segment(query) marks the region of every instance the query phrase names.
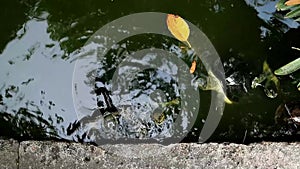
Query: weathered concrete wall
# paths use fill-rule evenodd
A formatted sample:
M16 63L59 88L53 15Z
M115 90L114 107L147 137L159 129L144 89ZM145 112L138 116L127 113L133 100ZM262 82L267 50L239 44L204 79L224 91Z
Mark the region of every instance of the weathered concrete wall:
M214 143L202 144L176 144L165 146L154 144L126 145L106 145L98 147L90 145L85 145L74 143L27 141L19 143L12 140L2 141L0 143L0 168L16 168L25 169L29 168L38 169L56 169L63 168L80 169L93 168L97 169L102 168L189 168L266 168L300 168L300 143L263 143L247 145L229 144L218 144Z

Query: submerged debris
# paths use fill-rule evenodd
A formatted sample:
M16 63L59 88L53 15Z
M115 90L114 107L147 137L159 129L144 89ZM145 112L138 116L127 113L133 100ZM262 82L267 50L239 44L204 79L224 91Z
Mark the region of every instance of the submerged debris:
M293 131L291 132L294 133L299 133L300 131L300 101L292 101L290 102L281 104L277 109L275 113L275 120L276 124L283 126L287 126L287 130Z

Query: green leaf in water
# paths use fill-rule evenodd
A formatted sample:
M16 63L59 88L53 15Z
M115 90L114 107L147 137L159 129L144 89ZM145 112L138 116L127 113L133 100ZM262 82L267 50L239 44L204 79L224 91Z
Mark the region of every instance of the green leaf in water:
M286 0L279 0L277 4L276 5L276 9L279 11L283 11L291 9L293 6L289 6L285 5Z
M264 87L264 91L266 95L270 98L275 98L277 95L277 91L279 91L280 83L278 79L272 72L269 66L266 61L264 61L263 66L263 72L259 77L255 77L253 81L251 87L253 88L257 88L255 87L260 86ZM260 84L265 81L266 81L264 85ZM275 92L274 88L275 86L276 90Z
M287 75L296 71L299 69L300 69L300 58L297 59L289 63L278 69L274 72L277 75Z
M288 18L292 18L296 21L299 22L300 20L300 5L298 4L298 0L297 2L293 1L279 0L277 4L276 5L276 9L279 11L283 11L290 10L290 12L289 12L283 17Z
M198 86L203 90L213 90L223 95L224 99L224 101L228 104L232 104L233 102L227 97L223 88L223 86L221 82L213 73L214 72L208 71L208 75L209 75L207 79L207 85L205 87L201 86Z
M259 77L255 77L253 81L252 80L251 88L256 88L258 86L263 86L259 83L261 83L267 79L267 76L265 74L261 74Z
M164 107L175 106L180 104L180 101L177 97L176 99L174 99L168 102L162 103L160 104Z
M292 10L285 15L285 18L290 18L299 17L300 15L300 6L293 8L293 10Z

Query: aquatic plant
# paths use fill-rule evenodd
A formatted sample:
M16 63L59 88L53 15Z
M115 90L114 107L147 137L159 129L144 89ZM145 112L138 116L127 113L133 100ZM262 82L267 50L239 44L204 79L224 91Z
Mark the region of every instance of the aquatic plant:
M190 30L188 25L185 21L184 19L183 19L179 16L178 15L168 14L166 22L169 30L174 37L180 41L185 43L190 47L188 48L192 48L192 47L188 40L190 34ZM227 97L222 85L221 81L217 78L211 70L208 70L207 84L205 87L201 86L198 87L203 90L213 90L223 95L224 97L224 101L228 104L232 104L233 102ZM196 61L194 60L190 68L190 73L194 74L196 67Z
M287 18L292 18L296 21L300 22L300 0L279 0L279 1L276 5L276 9L279 11L288 11L290 12L286 13L284 17Z
M256 88L258 86L262 86L264 89L265 94L270 98L274 98L277 97L277 92L279 91L280 87L280 83L276 76L272 73L272 71L269 66L267 62L265 61L264 60L263 67L263 72L259 76L254 78L251 85L252 88ZM261 83L265 82L264 83L264 84ZM275 88L276 90L273 89Z
M276 70L275 70L274 74L277 75L287 75L292 73L300 69L300 57L296 59L287 64ZM300 92L300 81L297 86L297 87ZM300 49L298 48L292 47L292 48L300 51Z

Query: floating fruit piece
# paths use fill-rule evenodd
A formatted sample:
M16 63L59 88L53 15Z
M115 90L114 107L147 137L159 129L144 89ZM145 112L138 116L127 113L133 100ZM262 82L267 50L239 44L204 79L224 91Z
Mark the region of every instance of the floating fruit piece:
M196 62L195 59L192 63L192 64L190 68L190 73L193 74L195 72L196 68Z
M300 4L300 0L289 0L285 2L285 5L289 6L296 5Z

